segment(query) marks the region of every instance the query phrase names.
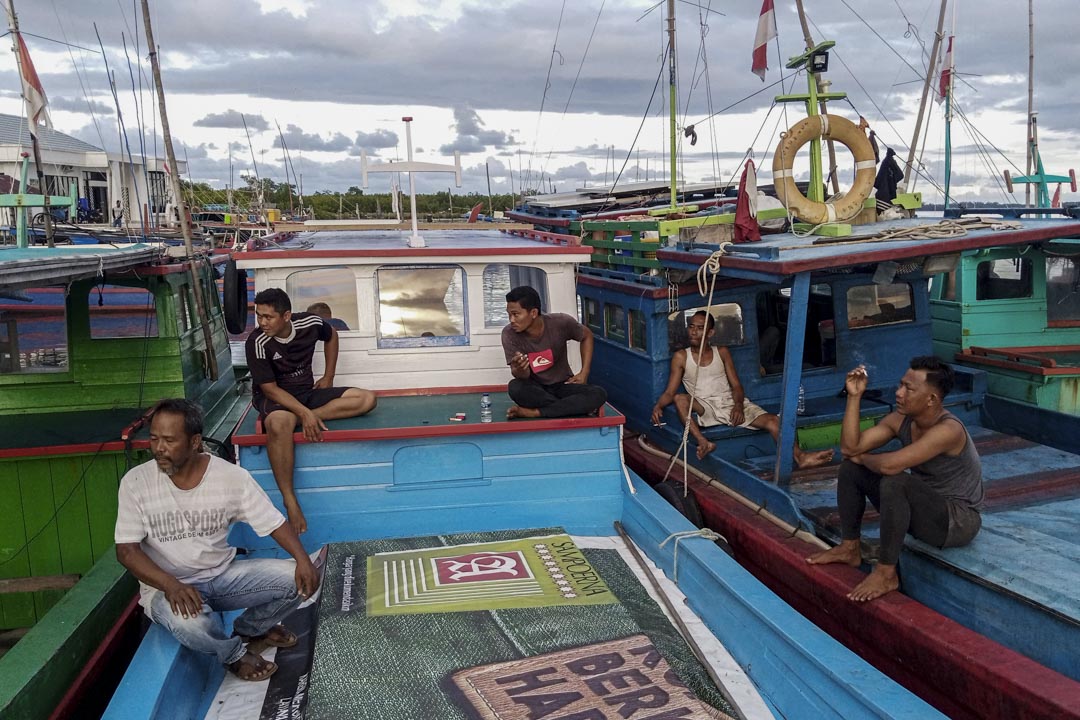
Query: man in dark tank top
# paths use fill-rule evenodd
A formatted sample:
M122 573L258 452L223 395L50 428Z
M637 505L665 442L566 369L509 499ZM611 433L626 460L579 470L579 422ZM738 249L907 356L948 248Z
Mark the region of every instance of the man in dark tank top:
M844 563L858 568L861 563L860 542L861 522L867 499L880 511L881 557L871 573L847 595L854 601L869 601L900 587L896 569L906 532L936 548L965 545L973 539L982 525L979 510L984 494L980 460L973 441L960 420L943 408L943 400L955 383L953 369L934 356L914 357L896 390L895 409L869 430L860 430L860 402L869 382L865 366L859 366L846 375L847 400L840 443L844 460L838 474L837 497L842 533L840 545L806 559L811 564ZM896 437L902 448L889 452L871 453Z

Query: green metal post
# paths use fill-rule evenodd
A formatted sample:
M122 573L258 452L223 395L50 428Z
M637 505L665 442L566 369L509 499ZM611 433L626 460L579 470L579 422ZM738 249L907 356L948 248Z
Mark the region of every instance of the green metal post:
M18 248L28 248L27 223L27 210L25 206L20 205L16 210L16 235ZM26 194L29 166L29 158L27 154L23 153L22 165L20 175L20 193Z

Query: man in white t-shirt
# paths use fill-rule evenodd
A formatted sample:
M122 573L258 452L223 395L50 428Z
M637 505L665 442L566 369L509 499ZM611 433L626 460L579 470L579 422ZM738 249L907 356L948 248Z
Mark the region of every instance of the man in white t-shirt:
M140 582L140 602L151 619L169 630L182 645L199 652L214 654L231 671L243 680L262 681L274 673L278 667L249 648L249 643L286 648L296 644L296 635L278 623L317 589L319 577L293 529L246 470L202 451L203 416L197 404L183 399L165 399L155 405L150 426L150 446L155 459L130 470L121 480L115 537L117 558ZM227 545L227 532L234 521L247 522L260 537L268 534L295 559L235 559L236 549ZM245 609L234 623L234 636L227 635L217 611Z

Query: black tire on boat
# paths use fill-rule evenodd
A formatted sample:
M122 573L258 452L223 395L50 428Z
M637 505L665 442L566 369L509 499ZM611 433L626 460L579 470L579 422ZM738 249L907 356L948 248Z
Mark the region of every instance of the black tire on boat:
M700 529L704 527L704 522L700 509L692 492L684 497L682 483L672 480L668 480L653 486L653 489L665 500L683 515L696 527Z
M247 278L246 271L237 268L235 260L231 257L226 264L223 281L223 296L225 323L228 331L234 335L242 333L246 329L248 318Z

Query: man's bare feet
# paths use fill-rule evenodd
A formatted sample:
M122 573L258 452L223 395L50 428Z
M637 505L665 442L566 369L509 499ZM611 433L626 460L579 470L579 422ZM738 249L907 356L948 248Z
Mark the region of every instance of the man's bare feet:
M899 588L899 582L895 565L883 565L879 563L868 576L847 595L848 599L858 602L866 602L877 598Z
M806 452L799 452L795 454L795 462L799 468L810 468L822 466L831 462L834 456L834 451L831 449L826 450Z
M527 408L521 407L513 404L507 411L507 419L522 418L536 418L540 417L540 413L539 409Z
M843 563L853 567L859 567L861 563L861 554L860 541L856 540L844 540L838 545L825 551L807 557L806 562L810 564L820 564Z
M290 499L284 499L284 505L287 512L288 519L298 536L306 531L307 527L306 519L301 509L298 501L294 498Z
M703 442L698 444L696 455L699 460L703 459L716 448L716 444L708 439Z

